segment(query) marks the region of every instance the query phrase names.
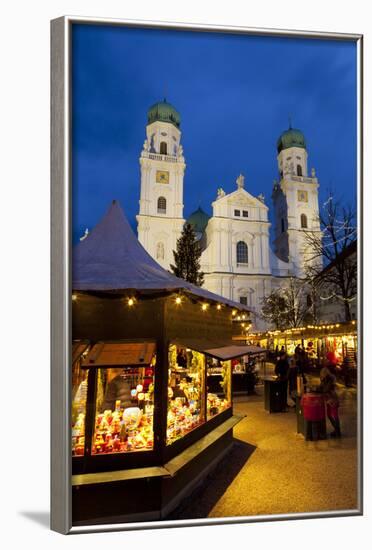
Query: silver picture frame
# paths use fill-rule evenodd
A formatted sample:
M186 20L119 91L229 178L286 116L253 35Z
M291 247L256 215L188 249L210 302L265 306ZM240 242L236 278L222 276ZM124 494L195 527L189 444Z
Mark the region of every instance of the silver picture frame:
M67 534L86 532L161 528L188 525L205 525L327 517L363 514L363 365L362 350L363 334L362 287L363 249L362 218L363 190L363 34L327 33L312 31L271 29L164 22L85 17L65 16L51 21L51 410L51 529L60 533ZM154 29L165 29L267 36L353 41L357 46L357 126L358 145L357 151L358 249L358 418L358 505L356 509L315 513L220 518L132 523L78 527L72 527L71 502L71 433L70 422L71 400L71 215L72 208L71 143L71 31L73 24L105 25Z

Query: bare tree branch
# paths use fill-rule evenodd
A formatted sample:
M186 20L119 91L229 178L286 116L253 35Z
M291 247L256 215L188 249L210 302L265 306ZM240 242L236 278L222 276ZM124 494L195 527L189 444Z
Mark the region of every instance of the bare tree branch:
M327 293L329 298L336 298L343 303L346 321L351 320L350 304L355 298L357 290L357 265L356 254L350 253L352 244L356 242L357 234L355 210L350 206L344 207L330 194L319 214L319 220L321 231L321 238L307 231L305 239L308 248L312 250L306 269L306 280L314 285L321 299L325 299L320 294ZM325 262L326 267L322 268Z

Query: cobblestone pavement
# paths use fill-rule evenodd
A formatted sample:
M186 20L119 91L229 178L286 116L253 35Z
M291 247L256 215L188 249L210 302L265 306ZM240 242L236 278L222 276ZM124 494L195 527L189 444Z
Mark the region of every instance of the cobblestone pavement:
M270 414L263 408L263 386L258 386L256 396L234 399L234 413L246 416L234 429L235 444L231 452L208 477L200 488L172 515L172 519L243 516L330 511L356 509L358 505L357 484L357 407L356 390L339 387L342 438L317 441L305 441L303 436L296 433L296 415L293 408L284 413ZM328 434L332 426L327 425Z

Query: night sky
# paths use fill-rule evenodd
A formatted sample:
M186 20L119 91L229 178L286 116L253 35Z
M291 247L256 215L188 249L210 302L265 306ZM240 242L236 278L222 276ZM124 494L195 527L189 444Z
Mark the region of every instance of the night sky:
M356 45L348 42L177 31L131 29L120 27L88 25L73 25L73 86L73 242L77 241L87 227L91 230L105 212L113 199L119 199L134 229L140 190L139 156L144 142L148 108L165 97L181 114L182 143L187 166L184 181L184 216L188 217L199 205L209 214L218 186L229 192L236 189L235 181L240 172L245 174L245 189L256 196L262 191L270 208L273 179L278 177L276 155L276 141L282 131L288 128L290 115L293 127L300 129L305 135L309 157L309 170L314 165L320 184L320 202L324 201L330 188L345 203L356 203Z

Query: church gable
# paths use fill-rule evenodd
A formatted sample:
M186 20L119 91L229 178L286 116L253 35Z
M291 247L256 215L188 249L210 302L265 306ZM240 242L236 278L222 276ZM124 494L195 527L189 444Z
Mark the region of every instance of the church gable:
M228 205L232 206L249 207L262 208L268 210L268 207L244 189L239 189L225 196L221 201L225 200Z
M262 195L261 200L253 196L242 187L238 187L238 189L227 195L220 192L217 198L213 203L213 216L246 221L267 221L268 212L268 208L263 201L264 199Z

